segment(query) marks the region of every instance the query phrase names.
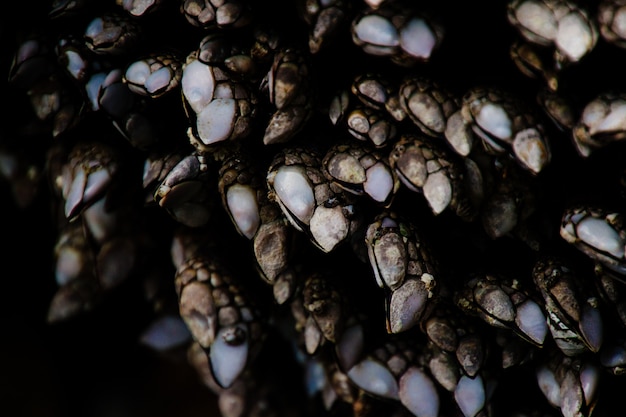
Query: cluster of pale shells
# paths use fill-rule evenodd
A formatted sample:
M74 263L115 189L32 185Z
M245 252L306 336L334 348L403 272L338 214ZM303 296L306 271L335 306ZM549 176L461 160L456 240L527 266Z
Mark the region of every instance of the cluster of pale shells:
M296 259L304 260L304 270L273 271L273 295L258 276L250 244L261 218L251 223L221 209L212 190L201 189L182 210L171 193L177 178L165 180L146 198L165 210L141 214L151 228L142 245L152 251L139 274L128 276L121 259L137 250L132 235L136 218L122 216L112 238L86 220L93 241L85 242L82 227L74 227L58 241L56 227L85 213L97 217L105 210L102 200L94 205L90 195L101 191L75 180L86 172L69 173L58 158L68 156L46 153L64 136L55 128L73 128L58 119L54 128L36 112L55 107L41 91L8 89L10 111L0 133L0 171L12 215L4 222L17 244L7 295L17 300L9 313L30 308L30 285L42 286L47 292L39 310L63 311L65 299L52 299L55 272L58 286L68 283L73 272L47 264L67 246L96 244L101 284L112 292L100 304L84 308L102 326L120 294L121 322L138 309L150 319L129 319L126 332L155 351L170 356L180 368L191 364L224 417L274 415L305 416L317 414L366 417L382 414L429 416L530 416L601 417L621 405L626 327L623 292L616 290L607 296L619 319L604 320L606 339L616 343L610 361L599 361L601 340L594 328L598 306L586 282L574 296L547 286L539 256L556 254L570 262L584 279L601 278L604 290L621 288L626 261L621 214L626 203L626 156L622 141L626 136L626 86L619 58L626 54L626 1L513 0L499 5L446 3L422 5L386 0L287 1L226 1L174 0L137 1L109 0L112 8L129 13L139 27L144 24L188 52L199 45L207 29L229 36L255 22L255 8L302 45L297 54L285 53L287 64L298 70L302 51L309 50L311 60L299 83L307 85L289 102L272 89L266 108L259 107L264 93L243 91L228 71L215 70L215 92L202 106L192 101L180 78L142 78L177 59L166 54L136 63L137 81L125 79L130 92L168 100L160 116L172 116L171 130L181 134L164 142L189 151L174 161L158 160L165 168L183 160L196 165L198 183L225 186L210 178L205 163L221 145L241 143L269 167L251 182L275 186L293 170L271 171L269 162L292 143L349 152L370 162L361 176L383 178L384 190L361 182L345 207L324 206L338 190L308 198L324 212L315 217L298 202L281 201L282 193L273 191L272 197L297 233ZM297 274L316 267L340 280L358 309L375 315L376 334L419 333L416 317L431 317L428 302L440 288L439 273L452 285L457 304L467 306L466 314L500 328L499 307L474 305L485 285L502 295L489 273L512 277L537 288L551 317L540 335L518 323L517 336L539 346L548 340L571 357L609 368L588 404L577 404L597 383L551 361L514 363L492 393L486 377L481 400L472 398L478 378L464 377L440 388L422 367L395 364L422 350L391 341L359 362L344 351L339 364L351 363L347 374L330 358L307 356L325 342L346 350L355 327L332 328L334 293L325 288L290 306ZM185 231L198 227L235 274L254 279L243 287L262 296L281 313L260 327L256 313L223 313L223 322L246 319L257 339L270 339L251 370L244 369L248 346L232 354L227 338L241 337L222 328L213 341L194 337L205 328L193 307L194 289L210 281L215 299L229 291L240 308L238 286L211 264L185 258ZM316 233L336 220L328 211L352 211L352 204L372 210L394 210L417 225L425 242L409 242L411 267L429 266L418 275L389 278L376 267L376 238L346 220L341 240ZM91 22L89 0L74 2L58 0L15 5L17 18L1 33L7 71L20 42L36 31L46 32L49 11L77 8L69 29L97 35L104 22ZM470 174L447 159L469 160L484 149L502 174L487 206L471 212L455 181ZM344 130L342 93L370 72L396 86L405 81L399 94L358 109L358 118ZM428 161L429 172L417 186L397 164L398 147L421 146L423 137L439 140L445 152ZM45 335L65 336L83 352L81 359L97 362L111 342L98 346L98 336L76 336L91 325L71 321L45 330ZM153 146L141 136L125 155L107 154L97 184L106 186L122 161ZM304 186L315 179L328 192L323 174L307 167L307 177L298 177ZM431 106L441 106L444 123L427 123L417 113L435 114ZM521 318L526 296L505 285ZM135 119L116 119L117 108L106 108L118 130L130 127ZM372 381L371 368L382 368L391 368L390 381ZM178 15L141 16L148 10L165 4ZM418 101L436 89L421 79L449 88L445 95ZM249 63L245 56L228 57L235 73ZM184 316L195 341L185 353L170 348L190 345L190 336L177 314ZM557 327L580 313L579 331ZM184 68L207 70L192 52ZM165 304L178 294L185 294L172 315ZM323 163L347 164L358 158L336 159L328 152ZM287 395L286 409L263 402ZM151 277L163 275L172 281L155 289ZM121 73L110 73L102 85L121 83ZM376 285L391 291L392 304L388 306ZM196 213L181 230L180 222L186 209ZM44 314L25 323L41 330ZM227 128L217 125L231 115L240 119ZM371 251L354 253L352 238ZM102 151L96 143L75 158ZM518 113L518 103L528 104L535 113ZM557 283L571 289L567 267L562 267L566 278ZM404 177L393 184L385 167ZM222 358L238 362L233 375ZM86 90L94 108L103 105ZM91 46L106 54L107 43ZM247 379L239 385L236 377L245 371ZM481 199L482 188L468 197ZM531 305L536 318L539 303ZM346 141L336 146L333 137Z

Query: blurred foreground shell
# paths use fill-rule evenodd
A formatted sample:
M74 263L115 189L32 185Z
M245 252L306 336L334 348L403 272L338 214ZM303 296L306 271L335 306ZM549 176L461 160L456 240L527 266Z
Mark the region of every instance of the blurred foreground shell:
M556 68L559 69L572 63L576 63L593 50L598 40L598 33L597 24L589 12L575 3L565 0L515 0L508 3L508 19L520 33L524 37L531 42L554 49Z

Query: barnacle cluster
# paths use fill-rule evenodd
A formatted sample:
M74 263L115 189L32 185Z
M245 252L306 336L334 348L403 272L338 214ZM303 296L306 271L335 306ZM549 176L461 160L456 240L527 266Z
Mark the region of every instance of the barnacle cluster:
M5 4L1 29L5 107L0 136L4 244L3 320L8 349L1 360L18 406L29 415L165 415L280 416L573 417L606 416L622 406L626 367L626 84L621 64L626 43L625 1L523 0L480 2L377 0L34 0ZM47 413L34 407L38 400L46 404Z

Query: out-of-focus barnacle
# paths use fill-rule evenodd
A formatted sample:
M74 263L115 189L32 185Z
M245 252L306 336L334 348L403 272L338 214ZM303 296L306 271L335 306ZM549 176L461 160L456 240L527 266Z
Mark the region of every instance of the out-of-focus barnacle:
M560 131L568 132L575 127L577 111L573 103L571 103L567 96L558 92L542 89L537 95L537 101L539 105Z
M80 142L75 145L67 156L67 164L63 167L62 178L62 193L65 200L64 213L68 219L76 218L81 212L101 198L107 191L117 171L120 162L117 156L115 148L104 143L95 141Z
M215 190L209 178L212 174L208 170L207 158L195 152L181 159L164 177L154 193L154 200L174 218L179 222L188 226L195 227L201 226L207 223L214 205L212 198L215 194Z
M591 259L600 262L607 268L621 274L626 271L624 263L625 239L625 231L623 225L623 217L621 213L597 207L585 206L573 206L565 209L563 213L560 229L560 235L564 240L572 245Z
M20 150L8 145L0 148L0 176L2 180L9 183L11 187L13 198L17 205L22 208L28 207L37 196L41 189L41 184L45 176L44 170L31 155L26 155Z
M596 261L594 267L595 282L598 293L603 302L605 308L608 312L611 321L615 320L622 326L626 326L626 281L621 273L613 271L610 267L606 266L600 262Z
M447 373L457 375L454 385L450 382L444 385L449 391L453 391L460 375L466 375L472 378L479 373L487 361L488 347L485 342L480 336L480 327L455 306L444 301L439 301L428 316L422 321L421 327L433 345L431 366L446 365ZM449 381L453 379L448 377L443 379Z
M124 10L134 17L143 17L156 12L162 8L165 2L161 0L151 0L147 1L143 0L115 0L116 4Z
M426 368L420 366L418 361L419 349L416 349L417 343L405 334L402 335L391 335L378 346L373 346L359 362L346 371L351 381L369 394L385 399L398 401L416 416L426 416L433 417L439 415L440 399L435 383Z
M519 70L525 75L532 79L540 79L549 91L557 91L558 87L558 75L553 64L553 58L548 50L530 42L518 40L511 44L510 51L511 58Z
M54 252L55 262L55 277L59 287L50 303L47 321L56 322L70 319L95 308L113 290L129 279L140 268L146 249L141 223L135 223L131 220L135 214L134 210L139 207L132 204L119 206L117 200L115 186L109 186L90 197L89 204L68 218L63 214ZM61 197L57 204L62 205L60 212L65 214L65 203ZM60 179L64 178L63 174L59 174Z
M191 342L191 335L188 328L179 315L173 314L163 314L150 323L148 327L143 332L140 337L140 341L143 345L160 352L170 351L180 346L186 345Z
M324 351L317 355L307 357L305 361L305 374L307 393L309 397L320 396L326 411L339 410L342 404L355 404L359 396L358 388L354 386L345 372L341 370L331 354Z
M537 346L542 346L545 342L548 331L545 315L540 304L532 298L521 282L493 274L478 274L468 279L464 290L455 293L455 302L463 311L478 316L493 327L507 328L528 342Z
M237 39L233 39L221 31L212 31L201 39L196 53L198 60L208 65L219 68L226 72L235 79L242 81L247 80L253 83L260 82L259 78L263 77L262 71L267 70L270 64L266 62L268 58L265 53L255 52L256 43L245 42ZM259 29L258 37L263 37ZM256 56L257 53L262 56ZM268 50L267 54L271 54Z
M621 336L613 341L606 343L599 352L599 361L601 365L605 370L614 375L619 376L626 374L626 343Z
M499 330L497 329L496 342L500 350L501 364L503 370L511 369L517 367L526 366L531 363L542 348L530 344L508 331L503 329Z
M142 33L142 27L133 19L130 16L119 13L106 13L94 18L85 29L83 36L86 43L89 49L97 54L110 55L117 55L129 53L136 48L141 41Z
M624 20L626 17L626 3L621 0L604 0L599 2L597 9L597 20L601 36L606 41L621 48L626 47L626 31L624 25Z
M574 2L566 0L513 0L508 3L507 10L507 16L509 21L524 38L533 43L553 49L557 69L579 61L593 50L598 40L598 30L596 22L588 11Z
M294 319L296 330L301 333L303 347L305 352L310 355L318 354L323 346L329 343L335 344L343 334L349 313L345 304L345 296L333 282L336 278L329 272L313 272L301 271L302 277L300 287L290 306Z
M536 374L537 382L542 392L551 405L559 409L564 417L585 416L591 416L597 402L600 388L601 376L600 370L597 365L582 358L573 358L565 356L559 351L554 351L537 367Z
M264 415L296 415L298 408L309 401L305 395L296 389L301 385L290 383L289 372L284 372L300 364L290 361L284 361L289 365L279 370L271 370L266 359L271 356L266 352L260 352L260 358L249 366L230 387L221 387L212 371L209 359L202 347L197 343L192 343L187 351L187 360L197 373L201 381L212 393L216 395L218 412L225 417L236 417L251 416L260 417Z
M175 149L170 151L154 150L147 155L144 162L142 181L142 185L145 192L145 204L148 206L154 205L156 202L154 198L155 192L165 178L169 173L187 154L181 149Z
M8 81L12 84L21 88L30 88L38 81L48 77L56 71L55 64L55 60L51 45L45 39L40 36L32 36L22 41L13 55L8 74Z
M135 61L128 66L123 76L124 81L129 87L129 89L135 93L153 98L157 98L166 93L173 90L178 87L182 76L182 63L180 59L174 55L165 53L159 54L155 53L145 58Z
M95 61L91 58L92 54L81 38L74 36L67 36L59 39L56 44L55 51L57 59L65 73L67 74L80 85L84 86L88 79L94 72L103 71L104 64Z
M181 2L180 11L186 19L191 25L207 29L216 28L239 28L247 26L251 21L254 13L253 9L248 2L240 0L217 1L203 0L185 0Z
M376 56L387 57L396 64L402 66L411 66L419 62L428 61L444 39L444 30L440 23L433 17L398 2L388 2L375 9L365 8L353 18L351 26L353 42L362 49L365 53Z
M442 349L433 342L431 340L426 346L426 350L424 360L427 365L430 372L437 383L446 390L453 393L457 386L462 373L459 363L456 358L455 355Z
M565 355L570 356L578 355L587 351L598 352L603 344L603 322L600 312L600 301L589 288L589 283L585 284L572 269L557 258L546 258L538 261L533 268L533 279L544 299L548 325L553 338L558 346Z
M57 239L54 250L55 261L55 277L58 288L50 303L47 319L50 322L58 322L78 315L84 312L92 310L101 300L102 292L94 272L94 254L89 245L81 224L77 222L69 224L62 230Z
M484 189L480 209L480 218L485 231L493 240L507 236L512 236L524 241L529 247L539 250L541 243L537 234L532 228L530 223L538 209L537 204L537 191L533 177L512 160L496 158L484 153L475 158L480 172Z
M154 97L150 97L145 94L140 95L133 92L130 84L125 80L123 70L117 67L108 72L95 73L86 84L87 95L91 104L91 110L100 112L106 115L117 130L132 146L140 150L145 151L155 146L164 139L159 127L165 124L156 122L151 114L150 106L153 102ZM171 117L175 119L175 113Z
M329 2L316 0L303 0L298 2L299 15L309 27L309 35L308 46L311 53L315 54L326 48L327 44L333 41L342 28L347 25L348 20L351 15L353 6L349 1L343 0L334 0Z
M48 16L52 19L59 19L75 17L85 10L90 2L90 0L53 0L51 3L50 8L48 12Z
M610 92L606 92L598 95L585 105L579 118L572 128L572 138L576 149L581 156L586 157L590 156L593 150L606 146L614 142L620 141L626 138L626 96L622 94Z
M61 74L57 73L53 73L39 78L27 87L26 94L30 101L31 107L36 117L43 123L51 126L51 132L54 138L70 130L78 124L82 115L83 105L82 98L73 91Z

